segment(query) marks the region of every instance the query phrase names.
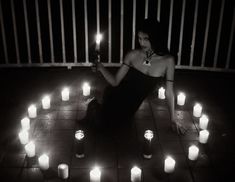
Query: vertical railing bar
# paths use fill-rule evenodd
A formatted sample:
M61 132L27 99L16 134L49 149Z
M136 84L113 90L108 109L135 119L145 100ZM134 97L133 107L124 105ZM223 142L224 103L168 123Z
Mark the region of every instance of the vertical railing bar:
M124 0L121 0L121 8L120 17L121 15L120 20L120 34L121 32L120 39L120 63L124 62L123 61L123 36L124 22Z
M7 64L9 63L8 52L6 41L5 27L4 24L3 14L1 1L0 2L0 16L1 30L2 34L3 46L4 51L5 63Z
M16 22L15 11L14 4L13 0L11 0L11 7L12 13L13 27L14 32L15 44L16 52L17 64L20 64L20 60L19 49L18 39L17 28Z
M228 50L226 63L226 67L224 68L229 69L229 67L231 56L232 48L233 40L235 29L235 7L233 7L233 16L231 28L230 32L230 36Z
M51 62L53 63L55 62L54 53L54 48L53 39L52 24L51 9L51 0L49 0L47 1L48 11L48 16L49 30L50 46L51 58Z
M205 60L206 54L207 44L208 38L209 28L211 13L212 0L209 0L208 8L207 17L206 27L204 39L203 53L202 57L202 61L201 65L203 68L205 64Z
M26 4L26 0L23 0L24 17L25 23L26 37L27 47L28 59L28 63L31 64L31 48L30 41L29 30L28 19L27 8Z
M160 19L161 7L161 0L158 0L158 6L157 15L157 19L160 23Z
M99 0L96 0L96 16L97 20L96 18L97 22L96 20L97 24L97 34L100 34L100 4ZM97 46L98 50L100 48L100 44L98 44Z
M84 0L84 17L85 31L85 53L86 63L90 62L89 61L89 54L88 50L89 52L88 47L88 22L87 7L87 0Z
M191 47L190 62L190 68L193 64L193 60L194 54L195 44L196 34L197 22L198 10L199 0L196 0L195 4L194 19L193 29L192 40Z
M135 33L136 29L135 31L136 25L136 0L133 0L133 20L132 24L133 22L132 27L132 49L135 49Z
M112 39L111 35L112 29L111 25L112 21L112 0L109 0L108 9L108 62L111 63L111 55L112 57L111 52Z
M73 38L74 52L74 62L77 63L77 44L76 29L76 21L75 6L75 2L76 1L72 0L72 14L73 28Z
M65 41L64 26L64 22L63 7L63 0L60 0L60 11L61 25L61 31L62 45L62 51L63 63L66 63L66 59L65 46Z
M148 12L149 0L145 0L145 19L149 18L148 17Z
M43 55L42 48L41 37L41 33L40 22L39 9L38 0L35 1L36 15L37 27L38 41L39 51L39 55L40 63L43 63Z
M169 23L168 36L168 45L167 43L168 46L169 51L170 49L171 44L171 40L172 26L173 12L174 3L174 0L171 0L170 3L171 3L170 6Z
M181 65L181 61L182 49L183 36L184 24L185 10L186 3L185 0L183 0L183 4L182 11L181 19L180 34L180 40L179 45L178 60L177 65Z
M213 67L215 68L217 65L218 58L219 48L220 42L221 32L223 19L224 9L225 0L222 0L221 4L222 3L220 11L219 25L217 35L215 53Z

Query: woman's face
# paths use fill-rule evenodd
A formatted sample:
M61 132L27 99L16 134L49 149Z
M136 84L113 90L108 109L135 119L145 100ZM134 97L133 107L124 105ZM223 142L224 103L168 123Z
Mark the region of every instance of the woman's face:
M138 31L138 40L141 48L145 51L147 51L151 49L151 43L149 39L149 35L145 33L140 31L139 33Z

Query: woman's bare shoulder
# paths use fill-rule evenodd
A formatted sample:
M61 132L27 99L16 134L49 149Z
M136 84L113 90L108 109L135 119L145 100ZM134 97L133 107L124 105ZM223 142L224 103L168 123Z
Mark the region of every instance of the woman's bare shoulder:
M126 55L124 62L127 63L133 63L134 59L135 61L137 57L138 58L141 53L140 50L133 50L129 51Z

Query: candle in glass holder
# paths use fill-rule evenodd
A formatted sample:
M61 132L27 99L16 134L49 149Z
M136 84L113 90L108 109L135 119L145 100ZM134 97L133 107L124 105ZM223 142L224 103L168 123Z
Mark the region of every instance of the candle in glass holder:
M69 168L67 164L59 164L58 167L58 177L63 179L67 179L69 176Z
M24 145L28 143L29 139L29 135L27 130L23 130L18 134L21 144L23 144Z
M36 106L32 104L32 105L29 106L28 110L28 114L30 118L36 118L37 114L37 110Z
M45 96L42 100L42 103L43 109L49 109L50 107L50 97L49 96Z
M34 142L30 141L32 142L30 142L27 144L25 146L26 155L29 157L34 157L35 155L35 146Z
M186 98L185 94L181 92L181 93L178 94L177 99L177 104L181 106L183 106L185 103L185 98Z
M89 84L86 82L85 82L82 87L83 92L83 96L89 96L90 94L90 89L91 89Z
M99 168L97 167L93 168L90 172L90 182L100 182L101 178L101 172Z
M135 168L134 166L131 170L131 182L140 182L141 180L141 169L135 166Z
M199 127L204 130L207 129L208 124L209 120L207 115L204 114L200 117L199 122Z
M68 101L69 99L69 89L68 88L64 88L61 93L62 99L64 101Z
M207 143L209 135L209 131L205 130L201 130L199 133L199 142L204 144Z
M158 91L158 98L161 99L165 99L165 89L162 87L160 87Z
M201 105L197 103L197 104L194 105L193 110L193 115L196 117L200 117L202 112L202 106Z
M45 170L49 169L49 157L45 154L42 155L38 158L39 166L41 170Z
M191 160L196 160L198 158L199 150L197 146L193 145L189 147L188 152L188 158Z
M76 157L79 158L83 158L85 156L84 151L84 132L82 130L78 130L78 132L77 130L75 134L76 150Z
M147 159L150 159L152 156L152 143L151 141L154 135L153 136L153 131L149 130L146 130L144 136L144 140L143 153L143 157Z
M21 122L22 130L29 130L30 128L30 121L28 117L26 117L22 119Z
M165 160L164 169L165 172L168 173L172 173L174 171L175 165L175 160L171 157L168 156Z

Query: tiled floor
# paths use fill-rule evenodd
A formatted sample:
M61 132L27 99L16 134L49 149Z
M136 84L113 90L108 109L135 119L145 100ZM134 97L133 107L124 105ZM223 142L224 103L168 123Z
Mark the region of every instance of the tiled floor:
M74 181L89 182L89 171L96 165L100 166L102 173L101 182L130 182L130 169L135 165L142 169L142 182L174 182L195 182L226 181L230 177L234 178L232 170L235 166L234 133L234 109L233 105L235 90L231 88L235 80L235 74L197 72L177 70L175 80L175 94L182 90L187 96L185 106L176 106L177 119L188 128L187 135L180 136L170 130L170 124L166 101L158 99L157 90L145 100L135 115L132 128L123 132L119 138L115 140L95 134L89 130L85 130L85 157L81 159L75 158L75 131L81 127L76 121L84 118L88 100L94 96L100 99L104 88L106 84L100 74L94 73L86 68L78 68L70 70L62 68L22 68L18 69L2 69L0 73L1 89L1 108L0 161L0 181L44 181L53 182L62 181L57 175L57 166L61 163L67 163L70 169L68 181ZM30 138L36 142L36 157L31 159L27 158L23 147L17 137L21 127L20 120L27 115L27 108L32 102L38 106L38 115L36 119L31 119ZM209 115L209 143L203 144L198 143L198 134L200 130L198 125L199 119L194 117L192 113L193 104L200 102L203 107L203 112ZM146 129L154 130L154 137L152 141L153 147L153 156L149 160L142 157L143 136ZM50 156L50 168L46 171L40 171L37 160L38 156L45 152ZM175 171L170 174L164 173L164 160L167 155L171 155L176 161ZM193 144L198 145L200 152L198 159L194 161L188 160L188 147ZM48 92L51 96L51 109L43 110L41 104L41 97ZM65 86L69 86L71 91L70 100L66 102L61 101L60 91ZM87 97L82 96L81 85L85 81L89 81L92 88L91 95Z

